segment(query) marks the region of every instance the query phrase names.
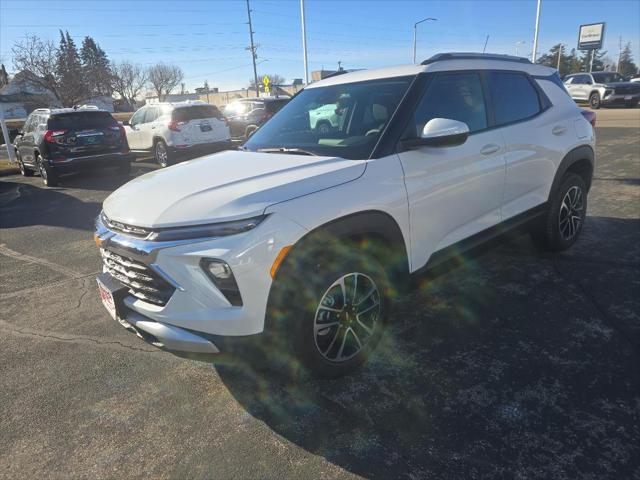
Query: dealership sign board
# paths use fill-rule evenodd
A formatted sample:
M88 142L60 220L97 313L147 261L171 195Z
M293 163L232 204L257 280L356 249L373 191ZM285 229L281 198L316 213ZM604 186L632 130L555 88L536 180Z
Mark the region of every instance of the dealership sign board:
M596 23L592 24L581 25L579 29L578 50L590 50L602 48L603 39L604 37L605 23Z

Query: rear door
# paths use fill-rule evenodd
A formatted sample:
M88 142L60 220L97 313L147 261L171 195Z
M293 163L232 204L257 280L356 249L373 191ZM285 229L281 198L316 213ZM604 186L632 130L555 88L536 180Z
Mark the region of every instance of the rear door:
M213 105L193 105L191 106L176 108L172 114L172 121L175 122L177 129L173 131L173 137L174 143L192 145L225 141L230 139L229 129L220 111Z
M76 111L49 116L46 129L52 132L47 143L50 158L59 157L70 158L117 153L124 151L126 141L118 123L108 112L100 111Z
M566 115L548 107L548 101L536 87L534 80L524 73L518 72L494 71L489 74L490 89L496 126L504 138L506 170L503 205L501 211L503 221L525 212L546 202L557 164L567 145L567 137L570 131Z

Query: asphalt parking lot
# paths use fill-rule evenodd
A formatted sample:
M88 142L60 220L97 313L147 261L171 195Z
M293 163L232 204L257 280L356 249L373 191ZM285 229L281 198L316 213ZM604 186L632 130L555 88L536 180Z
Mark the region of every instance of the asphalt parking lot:
M357 374L338 380L315 380L292 386L246 368L241 360L212 364L182 359L150 347L115 323L99 302L94 277L101 267L92 237L93 221L105 196L128 179L116 176L85 175L67 178L60 188L44 188L39 178L0 177L0 478L264 478L477 478L604 479L640 478L640 109L598 110L598 164L589 200L589 215L581 238L571 250L557 255L538 253L526 235L516 234L467 257L444 273L418 279L372 360ZM131 173L137 175L155 167L139 162Z

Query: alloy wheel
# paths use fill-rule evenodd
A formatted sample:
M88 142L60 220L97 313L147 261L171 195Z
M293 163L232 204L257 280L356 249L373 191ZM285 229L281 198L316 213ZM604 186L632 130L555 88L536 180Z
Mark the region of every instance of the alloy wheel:
M168 164L168 155L166 147L163 142L158 142L156 145L156 157L158 162L162 167L166 167Z
M317 308L314 320L314 338L316 347L321 355L327 360L334 362L344 362L358 355L377 331L380 321L381 299L378 287L372 278L362 273L354 272L342 276L328 288L321 299Z
M38 164L39 171L42 179L43 179L44 183L47 184L48 180L47 172L45 167L42 162L43 161L39 161Z
M578 186L573 185L566 193L562 201L559 212L559 229L561 237L566 241L571 240L577 233L583 220L584 210L584 206L582 189Z

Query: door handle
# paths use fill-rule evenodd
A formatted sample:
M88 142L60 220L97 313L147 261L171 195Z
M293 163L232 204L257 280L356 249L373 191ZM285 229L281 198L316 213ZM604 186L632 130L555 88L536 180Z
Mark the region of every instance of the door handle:
M566 128L565 126L557 125L552 129L552 133L557 136L562 135L566 132Z
M490 155L499 151L500 150L500 146L496 144L487 144L481 149L480 153L483 155Z

